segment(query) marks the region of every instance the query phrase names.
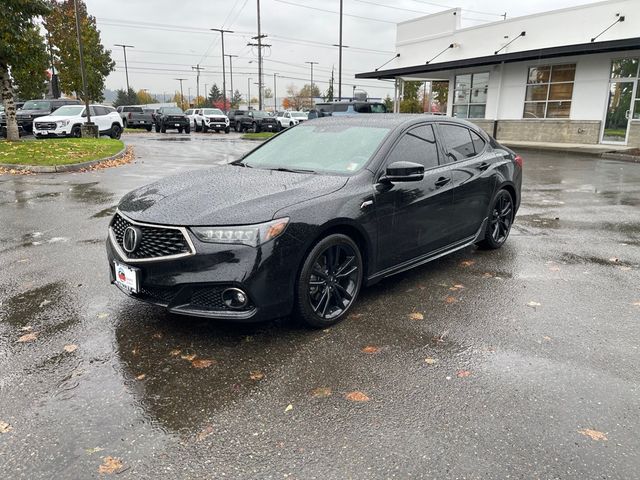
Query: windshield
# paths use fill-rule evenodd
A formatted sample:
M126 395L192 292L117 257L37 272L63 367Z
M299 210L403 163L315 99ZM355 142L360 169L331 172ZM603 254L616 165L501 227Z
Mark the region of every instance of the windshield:
M74 105L76 106L63 106L54 111L50 116L74 116L81 115L85 107L81 106Z
M308 114L304 112L291 112L292 117L297 118L307 118Z
M222 111L219 109L204 109L203 112L204 115L224 115Z
M50 108L50 102L46 101L28 101L23 105L22 110L35 110L40 111L49 110Z
M254 118L263 118L268 117L271 115L267 112L261 111L253 111L253 114Z
M296 170L309 170L317 172L353 173L362 168L369 160L389 131L389 128L342 125L319 125L305 122L298 127L285 131L245 157L242 163L250 167L273 169L282 168Z
M164 108L162 111L162 113L167 114L183 114L183 112L180 108L174 107L167 107L169 108Z
M374 113L386 113L386 107L384 104L372 103L371 106L371 112Z

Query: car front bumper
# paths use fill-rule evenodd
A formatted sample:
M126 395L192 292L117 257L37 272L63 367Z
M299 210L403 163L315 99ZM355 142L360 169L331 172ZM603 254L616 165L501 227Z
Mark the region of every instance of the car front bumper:
M205 118L204 122L208 129L221 130L228 128L229 128L230 125L228 121L227 122L223 121L213 120Z
M63 127L57 127L54 129L38 129L34 124L32 132L36 136L43 136L55 138L66 137L70 135L71 131L72 125L70 125Z
M111 283L129 296L145 302L164 307L171 313L242 322L255 322L290 315L293 305L295 279L298 267L296 259L300 244L295 238L287 236L286 232L281 237L260 247L206 243L198 241L194 235L188 233L196 253L184 257L165 260L161 258L151 261L133 261L125 258L121 249L114 246L114 240L111 234L107 240L107 253ZM134 293L115 283L115 262L138 269L138 292ZM249 299L247 306L241 309L231 309L222 302L222 292L229 288L241 289Z

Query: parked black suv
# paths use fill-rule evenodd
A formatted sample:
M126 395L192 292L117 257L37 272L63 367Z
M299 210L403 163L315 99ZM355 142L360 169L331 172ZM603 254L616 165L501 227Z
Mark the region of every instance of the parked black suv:
M25 102L21 109L17 111L16 118L18 125L27 132L32 132L33 122L36 118L49 115L60 107L66 105L79 105L82 103L78 100L72 99L42 99L38 100L30 100Z
M341 101L339 102L329 102L317 103L314 109L310 111L308 117L309 119L328 116L339 115L350 115L374 113L387 113L386 106L380 102L354 101Z
M230 110L227 114L228 119L229 117L229 124L230 128L235 130L237 132L241 131L240 130L240 125L236 120L247 114L247 110Z
M177 107L160 107L154 117L155 131L165 133L167 129L177 129L178 133L190 133L190 123L183 111Z
M235 118L236 124L240 126L235 129L237 130L253 132L257 133L262 131L273 132L278 131L278 123L276 118L272 116L269 112L256 110L250 110L243 115L243 116Z

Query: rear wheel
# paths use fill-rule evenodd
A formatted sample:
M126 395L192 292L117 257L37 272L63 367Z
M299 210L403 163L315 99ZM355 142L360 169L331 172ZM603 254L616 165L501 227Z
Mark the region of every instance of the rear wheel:
M125 119L123 119L123 127L126 128L127 128L128 124L127 120Z
M158 123L156 123L155 126L155 131L156 133L160 133L161 129L160 131L160 127Z
M504 244L508 237L512 225L515 212L513 200L509 192L503 189L498 192L495 197L492 206L488 224L486 230L484 239L476 243L480 248L489 249L498 249Z
M351 238L342 234L332 234L319 241L311 251L305 260L298 277L296 295L296 311L300 320L310 327L324 328L342 320L357 298L361 287L363 275L363 263L359 248Z
M240 126L237 121L234 125L234 130L239 133L240 131Z
M229 134L230 132L230 128L228 125L225 129L225 134Z

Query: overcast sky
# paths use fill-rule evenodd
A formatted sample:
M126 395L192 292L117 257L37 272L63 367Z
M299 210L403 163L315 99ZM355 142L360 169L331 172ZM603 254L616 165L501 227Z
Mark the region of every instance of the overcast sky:
M214 83L222 87L222 67L220 34L207 30L211 28L226 28L236 33L225 35L225 53L240 56L233 59L233 88L246 95L250 77L253 97L257 91L257 49L246 45L257 32L256 0L85 0L90 14L95 16L106 48L112 49L117 70L107 78L107 88L114 89L126 87L122 48L113 46L119 42L135 46L127 51L130 85L137 90L144 88L157 95L171 95L180 87L175 78L184 78L184 94L196 95L196 76L192 66L199 64L204 68L200 77L200 91ZM502 12L512 17L594 2L596 0L436 0L432 2L423 0L344 0L343 44L350 47L343 50L343 94L350 93L354 85L367 91L370 96L384 96L393 92L389 83L372 80L357 81L354 77L355 73L373 70L394 56L396 30L395 23L444 10L448 7L461 7L463 27L500 20ZM264 42L273 46L265 49L264 80L266 86L273 88L273 74L278 72L277 87L278 98L285 94L287 86L293 84L299 87L309 82L310 68L306 61L319 62L314 67L314 81L322 91L326 90L332 67L336 68L336 92L337 80L338 49L331 44L338 43L339 22L339 0L261 0L262 33L268 35ZM227 90L230 90L229 64L227 59Z

